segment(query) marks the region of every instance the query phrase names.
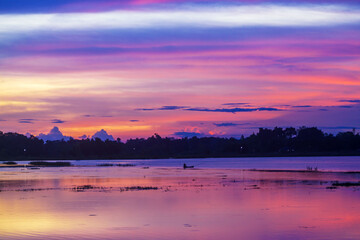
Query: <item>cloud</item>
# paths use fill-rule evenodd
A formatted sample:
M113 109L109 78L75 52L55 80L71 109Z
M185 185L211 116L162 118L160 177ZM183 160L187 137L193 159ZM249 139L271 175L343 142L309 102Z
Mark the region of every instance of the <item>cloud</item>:
M341 102L356 103L360 103L360 99L350 99L348 100L340 100L337 102Z
M183 138L188 137L204 137L205 135L201 133L195 132L191 132L179 131L181 132L176 132L172 135Z
M36 119L35 119L19 119L18 123L33 124L35 120L36 122Z
M184 106L163 106L159 108L141 108L135 110L147 111L162 110L177 110L187 108Z
M142 108L136 109L134 110L146 111L165 110L181 110L190 111L209 112L226 112L230 113L245 112L264 111L281 111L281 109L269 107L248 108L237 108L239 107L233 108L217 108L211 109L213 108L194 107L176 106L162 106L164 107L156 108Z
M111 140L109 141L114 141L114 140L113 136L108 134L104 129L103 129L99 131L94 134L91 138L94 139L98 138L102 140L102 141Z
M77 137L80 139L84 140L90 138L90 137L84 134L84 135Z
M221 105L229 106L233 106L246 105L250 103L225 103Z
M342 105L337 107L341 108L353 108L353 106L351 105Z
M128 121L132 122L139 122L139 120L133 119Z
M51 119L51 123L58 124L64 123L67 122L59 119L53 119L52 121Z
M7 120L1 119L0 118L0 122L5 121Z
M245 125L249 125L249 123L235 123L229 122L226 122L222 123L214 123L212 124L218 127L227 127L238 126Z
M55 126L48 134L39 133L38 138L44 140L45 142L48 141L53 141L62 140L66 141L70 140L71 137L67 136L64 136L61 132L58 127Z
M308 105L297 105L295 106L291 106L294 108L309 108L314 106Z
M323 126L318 128L325 129L333 129L337 130L340 129L338 130L343 129L351 130L353 129L357 129L360 127L346 126L342 126L326 127Z
M33 124L33 122L31 121L23 120L19 120L18 123L24 123L29 124Z
M95 117L95 115L85 114L87 115L82 115L82 117L90 118L91 117Z
M265 5L254 5L198 6L184 8L156 10L123 10L106 12L80 13L18 14L6 14L0 15L0 34L13 33L19 33L35 31L61 31L101 29L105 30L124 29L137 29L187 27L198 28L231 28L257 26L266 27L304 27L329 26L358 23L360 20L360 13L358 9L354 9L343 5L318 5L288 6L264 4Z
M176 110L186 108L185 106L164 106L158 109L159 110Z
M274 108L261 107L257 108L220 108L216 109L204 108L189 108L184 110L191 111L210 112L226 112L230 113L245 112L264 111L281 111L280 109Z

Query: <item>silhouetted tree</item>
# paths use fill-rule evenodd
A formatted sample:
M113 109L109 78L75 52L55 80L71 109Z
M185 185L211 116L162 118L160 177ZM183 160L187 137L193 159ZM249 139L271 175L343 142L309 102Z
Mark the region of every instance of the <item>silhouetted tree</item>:
M320 154L345 154L360 155L360 135L353 132L343 132L339 133L335 136L331 134L326 134L315 127L308 128L304 127L297 129L290 127L285 129L277 127L273 129L260 128L258 133L254 133L247 137L241 136L240 139L233 138L205 137L199 138L197 137L176 139L167 137L163 139L158 133L146 139L142 138L130 139L124 143L119 138L115 141L103 141L97 138L93 139L75 140L71 138L69 141L49 141L45 142L33 136L29 138L23 135L15 133L4 133L0 131L0 160L23 159L84 159L113 158L164 158L203 157L225 157L248 156L275 155L297 155Z

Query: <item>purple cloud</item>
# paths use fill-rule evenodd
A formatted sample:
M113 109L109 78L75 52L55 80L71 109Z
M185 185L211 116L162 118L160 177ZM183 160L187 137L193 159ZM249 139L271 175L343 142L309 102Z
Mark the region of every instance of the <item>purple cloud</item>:
M343 102L354 103L360 103L360 99L350 99L348 100L339 100L339 102Z
M113 136L108 134L104 129L103 129L99 131L94 134L91 138L94 139L98 138L99 139L103 141L110 140L110 141L114 141L114 140Z
M249 125L249 123L235 123L229 122L226 122L222 123L214 123L212 124L218 127L229 127L238 126L245 125Z
M337 107L341 108L353 108L353 106L351 105L342 105Z
M225 103L221 105L229 106L233 106L246 105L250 103L245 103L239 102L241 103Z
M84 140L89 138L89 136L88 136L84 134L84 135L77 137L80 139Z
M146 111L165 110L181 110L190 111L209 112L226 112L230 113L245 112L264 111L281 111L281 109L270 107L247 108L217 108L211 109L213 108L193 107L175 106L162 106L164 107L156 108L145 108L135 109L137 110Z
M62 140L66 141L70 140L71 137L67 136L64 136L61 131L60 131L58 127L55 126L53 129L52 128L48 134L39 133L38 138L44 140L45 142L48 141L55 141Z
M297 105L295 106L291 106L294 108L309 108L314 106L308 105Z
M162 110L177 110L186 108L188 107L182 106L161 106L163 107L155 108L140 108L135 110L147 111Z
M59 119L53 119L52 121L51 119L51 123L58 124L64 123L67 122Z
M33 124L35 120L36 122L36 119L35 119L19 119L18 123Z
M205 135L201 133L194 132L190 132L180 131L181 132L176 132L172 135L183 138L188 137L204 137Z
M210 112L225 112L229 113L246 112L263 111L281 111L280 109L274 108L261 107L259 108L226 108L228 109L222 108L218 109L202 108L190 108L184 110L191 111Z

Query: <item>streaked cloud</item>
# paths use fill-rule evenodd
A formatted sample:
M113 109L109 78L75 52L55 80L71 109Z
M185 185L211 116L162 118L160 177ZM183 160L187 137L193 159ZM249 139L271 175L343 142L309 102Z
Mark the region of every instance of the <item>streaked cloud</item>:
M231 127L238 126L249 125L249 123L238 123L228 122L224 122L222 123L213 123L213 125L215 125L217 127Z
M52 121L51 119L51 123L58 124L64 123L67 122L59 119L53 119Z
M33 124L35 120L36 122L36 119L20 119L19 118L18 123Z
M291 107L296 108L309 108L314 106L308 105L296 105Z
M221 105L228 106L238 106L243 105L247 105L250 103L245 103L239 102L241 103L225 103Z
M194 107L174 106L162 106L164 107L156 108L139 108L134 110L147 111L151 111L172 110L183 110L188 111L209 112L218 112L231 113L244 112L265 111L280 111L282 110L278 108L268 107L264 107L250 108L252 107L244 108L237 108L239 107L233 108L214 108L198 107Z
M360 99L350 99L346 100L339 100L339 102L355 103L360 103Z
M355 106L351 105L341 105L336 107L343 108L352 108Z
M61 31L103 29L104 30L109 29L168 28L179 27L216 28L223 27L228 28L266 26L284 27L325 26L360 23L360 11L356 9L351 9L341 5L313 5L295 6L273 5L266 4L266 5L221 6L199 6L182 9L150 10L145 11L137 10L121 10L109 12L83 13L31 14L4 14L0 15L0 33L15 33L39 31Z
M190 111L209 112L217 112L232 113L245 112L264 111L281 111L281 109L269 107L261 107L257 108L217 108L213 109L209 108L189 108L184 110Z
M147 111L162 110L175 110L184 109L188 107L182 106L161 106L163 107L155 108L144 108L134 109L137 110Z

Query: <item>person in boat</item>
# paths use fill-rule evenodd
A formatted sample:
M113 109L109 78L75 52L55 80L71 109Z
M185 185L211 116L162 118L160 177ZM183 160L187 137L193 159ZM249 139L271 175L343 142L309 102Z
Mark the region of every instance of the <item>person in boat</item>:
M184 169L189 168L194 168L194 166L189 166L184 163L183 166Z

